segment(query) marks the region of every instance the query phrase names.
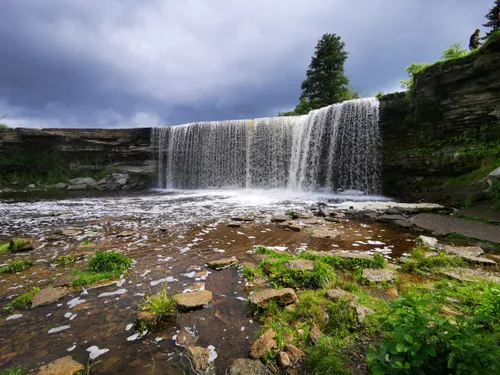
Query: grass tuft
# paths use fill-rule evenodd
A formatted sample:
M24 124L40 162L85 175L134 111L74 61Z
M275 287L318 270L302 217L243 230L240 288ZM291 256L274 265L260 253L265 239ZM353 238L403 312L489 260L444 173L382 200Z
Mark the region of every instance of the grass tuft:
M119 277L128 267L129 269L132 260L127 256L115 251L108 252L100 251L95 254L89 261L87 268L83 271L77 271L78 277L72 283L73 286L81 286L95 283L101 281Z
M33 260L31 259L22 259L18 260L15 260L10 262L10 263L5 266L0 268L0 274L5 273L13 273L20 272L34 265L35 264Z
M40 288L36 287L35 286L32 290L22 294L10 302L4 307L4 311L9 312L13 310L14 308L18 308L25 309L31 307L32 301L33 296L37 293L40 292Z
M15 365L12 366L6 369L0 370L0 375L28 375L29 371L30 372L28 367L15 364Z
M63 265L76 262L77 258L77 256L73 253L74 254L65 255L61 255L57 257L54 261L55 264L59 265Z
M155 315L158 321L162 321L167 319L176 315L176 303L173 298L168 297L167 290L166 285L161 291L154 295L146 297L146 301L140 306L140 310L151 313Z
M462 258L458 256L448 256L445 252L441 251L435 256L426 257L426 251L422 248L417 248L412 251L409 261L408 259L401 267L401 271L405 272L414 273L431 272L443 267L461 267L464 263Z

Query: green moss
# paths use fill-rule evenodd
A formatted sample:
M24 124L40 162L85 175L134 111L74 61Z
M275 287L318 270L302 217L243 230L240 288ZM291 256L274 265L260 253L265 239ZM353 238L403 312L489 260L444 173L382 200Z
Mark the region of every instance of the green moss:
M449 267L457 267L462 266L464 262L461 257L455 256L450 256L441 251L434 256L426 256L427 253L425 249L421 248L417 248L412 251L410 258L401 266L401 271L406 272L413 273L430 272L435 271L440 268Z
M91 245L92 243L93 242L89 239L87 239L81 242L80 243L79 245L82 246Z
M253 281L258 272L258 270L254 267L245 266L242 270L243 276L249 280L249 281Z
M373 259L357 258L348 258L336 256L326 256L314 254L314 253L307 252L299 255L299 258L301 258L315 261L319 260L327 264L331 267L336 270L345 271L354 271L360 268L383 268L385 261L383 257L377 257Z
M10 246L10 243L3 243L5 244L1 244L0 247L0 253L3 252L9 251L8 250Z
M11 311L15 308L19 308L24 309L31 307L32 301L33 296L37 293L40 292L40 288L36 287L35 287L30 291L22 294L10 302L4 307L4 311L10 312Z
M119 277L126 269L130 267L131 262L130 258L118 252L113 251L109 252L99 251L91 258L85 270L75 272L78 276L72 283L73 286L80 286L95 283L100 281Z
M57 257L54 261L55 264L59 265L63 265L76 262L77 258L76 254L72 253L73 254L65 255L61 255Z
M3 273L13 273L20 272L34 265L35 264L33 260L31 259L22 259L20 260L16 260L12 261L8 264L5 266L0 268L0 274Z
M459 233L453 232L455 233L449 233L446 237L447 239L454 240L459 240L466 239L467 237L460 233Z

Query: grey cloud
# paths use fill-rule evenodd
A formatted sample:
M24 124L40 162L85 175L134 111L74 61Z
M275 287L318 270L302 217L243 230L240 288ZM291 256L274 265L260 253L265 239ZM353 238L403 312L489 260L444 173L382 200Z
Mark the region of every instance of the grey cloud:
M491 0L422 0L409 2L398 0L285 0L244 2L224 0L143 0L97 0L75 1L53 0L3 0L0 16L0 113L8 113L11 124L27 126L83 126L87 127L150 126L157 123L173 124L204 120L219 120L231 118L250 118L274 115L277 110L292 108L299 98L301 83L318 39L326 32L334 32L342 36L350 53L346 71L354 86L366 94L396 88L400 79L405 78L405 67L415 61L433 61L453 42L460 41L465 45L471 32L482 23Z

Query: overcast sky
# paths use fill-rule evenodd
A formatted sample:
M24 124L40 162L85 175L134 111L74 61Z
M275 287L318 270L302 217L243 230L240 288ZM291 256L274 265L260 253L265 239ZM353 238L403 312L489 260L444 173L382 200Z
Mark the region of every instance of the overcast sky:
M366 96L400 89L399 80L406 78L405 67L413 62L433 62L452 42L460 41L465 47L473 31L485 22L484 16L493 4L492 0L145 0L0 0L0 115L7 114L5 122L12 126L37 127L118 127L172 125L205 120L239 119L271 116L294 107L300 95L300 87L318 39L325 33L335 33L343 37L349 54L345 70L353 86Z

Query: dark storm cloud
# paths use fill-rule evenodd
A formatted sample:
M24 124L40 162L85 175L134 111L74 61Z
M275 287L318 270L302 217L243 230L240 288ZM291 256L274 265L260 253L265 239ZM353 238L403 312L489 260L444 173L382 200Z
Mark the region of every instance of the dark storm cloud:
M300 86L317 41L324 32L334 32L342 36L350 53L346 71L354 87L366 95L397 89L399 80L405 78L405 67L412 62L436 60L447 46L456 41L466 44L472 31L482 24L491 0L424 0L414 1L388 0L256 0L249 2L222 0L105 0L44 0L2 0L0 8L0 114L8 113L8 124L19 126L85 126L89 127L140 126L183 123L191 121L262 117L292 108L300 96Z

